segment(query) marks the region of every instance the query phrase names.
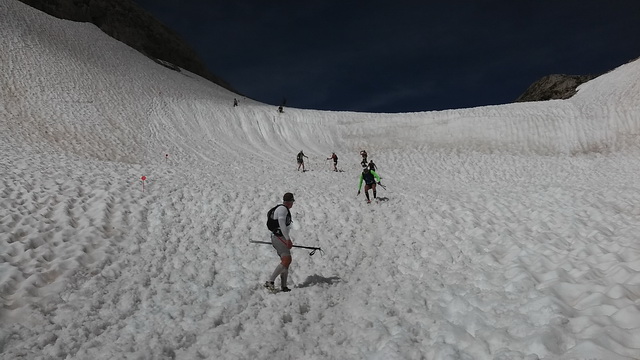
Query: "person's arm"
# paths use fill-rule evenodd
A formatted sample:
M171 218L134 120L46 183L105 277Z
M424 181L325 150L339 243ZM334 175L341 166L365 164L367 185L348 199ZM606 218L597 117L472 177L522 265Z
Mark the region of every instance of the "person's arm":
M375 176L373 177L377 180L378 184L381 180L380 176L374 171L372 169L371 173Z
M290 234L290 230L286 224L286 220L287 214L288 212L286 207L285 206L281 206L276 209L275 214L279 224L279 227L285 239L291 241Z

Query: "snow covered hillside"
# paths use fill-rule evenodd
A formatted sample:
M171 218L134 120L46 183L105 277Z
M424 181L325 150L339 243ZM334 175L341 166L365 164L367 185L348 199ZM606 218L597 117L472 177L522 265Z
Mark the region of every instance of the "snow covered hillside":
M14 0L0 0L0 341L1 359L199 359L640 359L640 174L640 61L631 62L585 84L572 99L421 113L383 114L316 111L287 108L279 114L274 107L242 98L238 107L232 107L235 95L189 72L170 70L100 32L95 26L56 19ZM287 293L269 294L262 286L279 261L272 247L248 241L269 241L264 214L289 191L295 193L293 243L323 248L324 254L294 248ZM361 149L366 149L383 179L372 205L357 196ZM307 172L296 171L295 154L305 151ZM338 154L340 172L331 171L330 152Z

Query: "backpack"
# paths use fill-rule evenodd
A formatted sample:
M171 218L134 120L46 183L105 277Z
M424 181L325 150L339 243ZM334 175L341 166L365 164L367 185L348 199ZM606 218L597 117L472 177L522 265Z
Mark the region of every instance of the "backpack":
M282 236L278 220L273 218L274 211L280 206L284 206L283 204L279 204L267 211L267 222L266 224L268 229L273 233L275 233ZM291 215L289 210L287 207L287 215L285 224L288 226L291 222Z
M303 162L303 154L301 153L300 152L297 156L297 160L301 162L302 160Z
M362 175L363 179L367 185L370 185L376 182L374 176L370 170L369 171L363 172Z

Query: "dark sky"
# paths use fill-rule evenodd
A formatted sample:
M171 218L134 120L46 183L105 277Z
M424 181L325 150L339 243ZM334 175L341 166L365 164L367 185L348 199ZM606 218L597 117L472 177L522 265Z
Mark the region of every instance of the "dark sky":
M196 51L212 73L224 79L245 96L276 106L286 97L288 106L311 109L377 112L408 112L462 108L511 102L542 76L557 73L576 75L601 74L640 56L640 0L456 0L420 1L246 0L134 0L159 20L182 36Z

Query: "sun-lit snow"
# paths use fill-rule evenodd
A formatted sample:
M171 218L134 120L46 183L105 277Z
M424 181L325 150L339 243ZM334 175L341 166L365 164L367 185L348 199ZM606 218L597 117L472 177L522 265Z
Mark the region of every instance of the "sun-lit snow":
M14 359L628 359L640 359L640 61L630 62L584 85L573 99L411 114L378 114L287 109L280 115L275 107L240 98L239 107L232 107L235 95L186 71L174 72L102 33L93 25L56 19L14 0L1 0L0 5L0 297L0 359ZM322 247L324 254L294 248L288 293L270 294L261 287L279 261L271 246L248 242L269 240L265 214L288 190L295 194L293 238L296 244ZM384 188L377 188L382 200L368 205L357 191L361 148L377 163ZM302 149L308 157L306 173L296 171L295 155ZM339 157L337 173L327 159L334 150Z

